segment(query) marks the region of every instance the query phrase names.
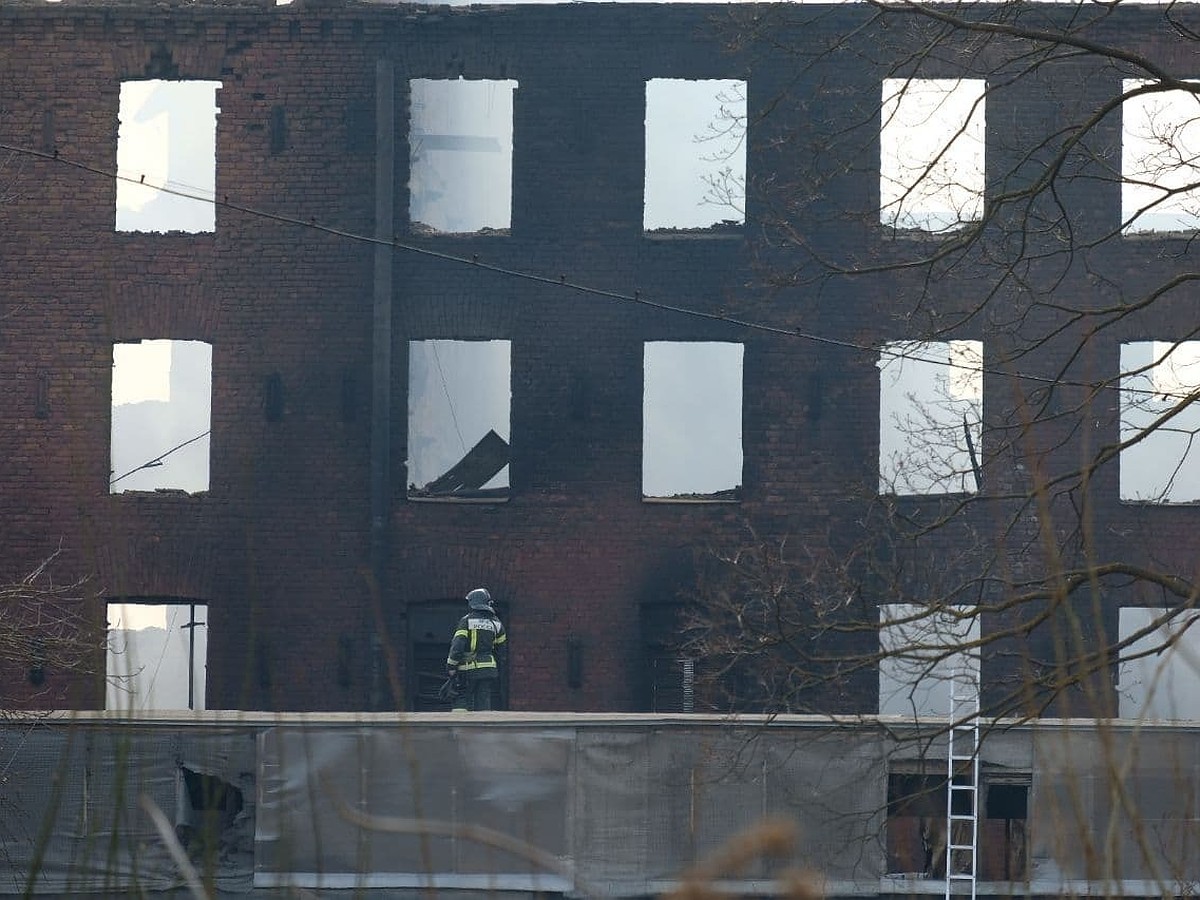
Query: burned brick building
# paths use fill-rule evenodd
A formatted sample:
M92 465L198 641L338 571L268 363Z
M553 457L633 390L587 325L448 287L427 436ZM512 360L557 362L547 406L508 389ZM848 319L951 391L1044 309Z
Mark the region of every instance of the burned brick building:
M1196 68L1188 28L1155 7L1001 6L1003 28L949 6L946 17L863 5L584 4L453 8L372 3L20 2L0 7L0 571L17 580L60 546L54 568L95 585L94 624L114 602L187 608L191 635L206 629L204 705L215 710L426 709L466 590L488 586L511 632L506 705L525 710L634 711L683 705L693 664L679 648L679 616L698 589L701 550L759 540L830 576L805 588L815 604L877 610L922 600L978 605L977 626L1049 661L1065 632L1111 704L1110 637L1138 638L1145 610L1172 608L1193 573L1197 537L1187 365L1196 337L1188 250L1197 220L1187 176L1140 200L1128 185L1153 186L1152 152L1132 153L1134 119L1163 123L1173 114L1140 100L1184 94ZM102 684L51 668L29 702L100 707ZM880 680L857 669L830 702L840 711L880 711ZM823 658L880 644L880 634L823 629ZM1139 421L1125 406L1141 378L1174 405ZM1022 671L1027 654L985 656L982 675ZM1186 440L1136 457L1166 432ZM905 136L930 128L923 151ZM7 661L23 680L30 660Z

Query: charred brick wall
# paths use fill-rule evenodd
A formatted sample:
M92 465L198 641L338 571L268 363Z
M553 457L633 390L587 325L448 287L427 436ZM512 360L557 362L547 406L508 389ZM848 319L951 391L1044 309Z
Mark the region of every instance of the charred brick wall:
M106 597L192 599L209 605L209 706L230 708L349 709L411 704L410 613L486 584L503 604L511 634L510 706L523 709L632 710L645 708L645 607L674 601L690 586L692 550L756 530L835 550L863 540L876 485L879 402L876 356L859 348L932 334L1007 343L1016 316L984 314L962 275L934 284L902 268L859 277L815 277L817 260L850 261L863 272L923 251L919 242L889 239L878 225L878 128L847 133L845 122L878 116L880 79L904 72L924 32L858 7L762 7L744 14L713 6L613 4L455 9L362 4L67 4L7 4L0 12L0 136L15 150L0 154L0 421L0 572L17 578L62 543L59 569L92 577ZM512 489L504 503L411 502L405 498L407 342L438 337L512 341ZM646 503L641 496L642 342L648 340L736 340L745 343L742 487L739 503ZM409 78L515 78L513 205L509 232L448 237L412 231L407 220ZM745 79L750 114L748 223L736 233L647 236L642 229L645 80L658 77ZM201 235L116 233L112 222L120 82L147 77L218 79L216 231ZM112 343L147 338L202 339L214 347L210 491L108 494ZM371 407L376 136L376 63L391 61L396 101L391 483L386 577L373 578L370 559ZM1099 102L1122 77L1108 64L1068 59L989 98L988 164L1017 191L1043 164L1001 166L1070 105ZM1178 260L1129 241L1103 255L1028 279L1076 295L1169 277ZM1025 372L1115 374L1117 342L1173 329L1187 304L1174 299L1148 320L1133 319L1087 345L1090 357L1069 359L1071 341L1045 341L1021 357ZM1121 507L1113 471L1104 519L1153 530L1162 552L1185 558L1196 536L1190 509ZM1111 185L1081 182L1066 202L1076 229L1112 229L1119 202ZM1016 41L924 61L923 74L962 77L1001 70ZM1185 46L1145 12L1097 24L1183 64ZM1020 418L1007 384L991 380L985 402L1001 428ZM952 558L969 529L934 540L920 558L927 571ZM699 318L555 284L581 284L703 313ZM1015 310L1028 300L1016 279L983 303L987 310ZM997 460L993 484L1025 481L1021 460ZM1089 413L1088 426L1112 439L1117 425L1112 409ZM568 645L582 646L581 683L567 686ZM78 685L72 703L101 703L97 678ZM1017 534L1011 552L1013 566L1038 565ZM907 312L927 288L934 297L918 321ZM869 680L847 706L871 707ZM273 386L279 415L264 414L268 382ZM1065 450L1083 438L1067 427Z

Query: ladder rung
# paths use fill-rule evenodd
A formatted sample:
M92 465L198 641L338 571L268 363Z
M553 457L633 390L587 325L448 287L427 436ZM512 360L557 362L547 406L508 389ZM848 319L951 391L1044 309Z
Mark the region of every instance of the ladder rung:
M968 814L951 814L950 819L953 821L973 821L975 818L975 816Z
M973 845L969 844L947 844L947 849L952 851L963 850L973 850Z

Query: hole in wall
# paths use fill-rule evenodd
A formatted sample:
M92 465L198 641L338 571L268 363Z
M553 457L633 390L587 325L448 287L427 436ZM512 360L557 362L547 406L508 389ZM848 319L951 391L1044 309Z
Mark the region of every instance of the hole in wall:
M153 79L123 82L120 89L115 226L117 232L211 232L215 230L216 127L219 110L215 102L220 81L170 81Z
M1123 230L1126 234L1153 232L1189 232L1200 227L1200 153L1200 97L1190 91L1177 89L1128 97L1122 105L1122 182L1121 203ZM1126 79L1121 86L1126 93L1154 83L1146 80Z
M502 497L508 494L509 483L511 383L511 350L509 341L423 340L409 343L408 477L410 497L460 496Z
M518 83L513 80L448 80L416 79L410 80L410 218L414 227L449 233L465 233L509 229L511 220L513 149L513 97Z
M985 81L978 79L885 79L882 86L880 183L881 223L896 228L939 233L953 230L983 218L985 182Z
M702 229L721 224L740 225L745 221L746 141L746 82L735 80L712 80L652 79L646 82L644 228L648 230L669 229Z
M1118 666L1117 683L1119 714L1121 718L1164 721L1200 719L1200 622L1195 610L1186 610L1170 618L1163 608L1123 607L1119 610L1118 632L1119 640L1131 642L1121 651L1122 660Z
M135 343L114 343L112 379L110 493L171 489L195 493L209 490L209 438L211 410L212 345L197 341L149 340Z
M138 602L124 600L107 604L106 710L130 711L205 709L208 628L207 605L184 602Z
M968 671L977 676L980 668L977 654L966 654L956 649L962 645L980 639L980 624L971 607L956 606L941 608L927 607L916 604L882 604L880 608L879 648L879 714L912 717L949 715L952 677L958 672Z
M974 492L978 490L982 429L983 395L982 343L978 341L953 341L945 342L895 342L886 344L879 359L880 383L879 490L881 494L918 495Z
M1200 430L1200 405L1190 396L1200 390L1200 341L1167 342L1144 341L1123 344L1120 353L1121 376L1120 399L1120 437L1122 442L1138 441L1120 450L1119 463L1120 498L1127 501L1157 503L1192 502L1200 500L1200 450L1195 443Z
M644 343L643 424L643 496L654 498L734 498L742 479L742 403L743 345L739 343L653 341Z

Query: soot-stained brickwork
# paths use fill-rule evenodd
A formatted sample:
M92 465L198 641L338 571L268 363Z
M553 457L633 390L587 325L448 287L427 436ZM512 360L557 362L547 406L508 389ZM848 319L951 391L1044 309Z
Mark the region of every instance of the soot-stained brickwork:
M1171 242L1107 241L1104 255L1023 271L982 302L964 271L930 282L927 269L869 270L926 251L930 242L893 238L878 224L878 133L878 110L881 79L912 71L930 26L861 6L802 7L618 4L458 8L304 2L294 4L18 3L0 7L0 136L0 213L0 573L19 578L61 543L58 570L91 577L105 597L206 603L209 708L321 710L413 707L431 645L444 645L466 589L485 584L498 599L512 636L506 702L515 709L601 711L650 709L648 648L671 637L669 609L692 585L695 548L756 534L839 549L863 541L878 483L879 390L877 356L857 348L917 337L984 339L986 354L1019 344L1031 286L1051 284L1065 296L1112 296L1170 276L1184 264ZM511 341L511 492L502 502L411 500L406 496L407 342L434 338ZM512 215L506 232L438 236L408 225L408 83L411 78L514 79ZM643 341L742 341L744 478L736 500L646 503L641 487ZM749 114L747 224L731 231L646 235L642 224L645 82L653 78L745 80ZM120 84L142 78L217 80L216 230L199 234L116 233L113 221ZM112 344L160 337L212 344L210 490L108 493ZM1119 91L1121 70L1080 56L987 98L989 190L1020 191L1049 161L1018 155L1066 111ZM1056 338L1030 348L1018 365L1051 379L1066 371L1113 376L1120 340L1186 337L1188 302L1172 295L1150 313L1098 334L1075 359L1075 342ZM1100 545L1118 553L1117 535L1152 531L1157 539L1140 552L1186 561L1196 540L1193 508L1122 506L1111 465L1094 476L1108 485ZM988 459L989 490L1021 485L1036 465L1117 435L1112 397L1082 417L1038 433L1042 457ZM1088 34L1125 40L1190 74L1187 43L1152 12L1131 10L1101 19ZM921 63L926 77L985 77L1027 44L995 41L976 54L970 34ZM1072 180L1063 202L1071 227L1099 237L1120 215L1115 184ZM903 577L943 566L998 518L983 508L933 541ZM38 703L102 706L100 681L49 673L56 692ZM402 244L390 256L390 333L379 318L378 218ZM1005 548L1011 572L1041 564L1025 541L1045 511L1032 506ZM1009 382L989 378L984 403L998 429L1020 420ZM390 407L379 418L379 334L390 334ZM872 708L874 681L853 681L838 708ZM701 318L565 286L562 281L702 312ZM391 220L377 194L379 160L392 163ZM380 134L377 96L393 89L391 134ZM1096 133L1119 147L1119 120L1111 118ZM1078 398L1064 387L1051 398L1065 412ZM385 466L378 455L382 425L391 426ZM827 274L853 258L856 277ZM770 323L772 330L741 328L734 320ZM911 501L921 515L941 501Z

